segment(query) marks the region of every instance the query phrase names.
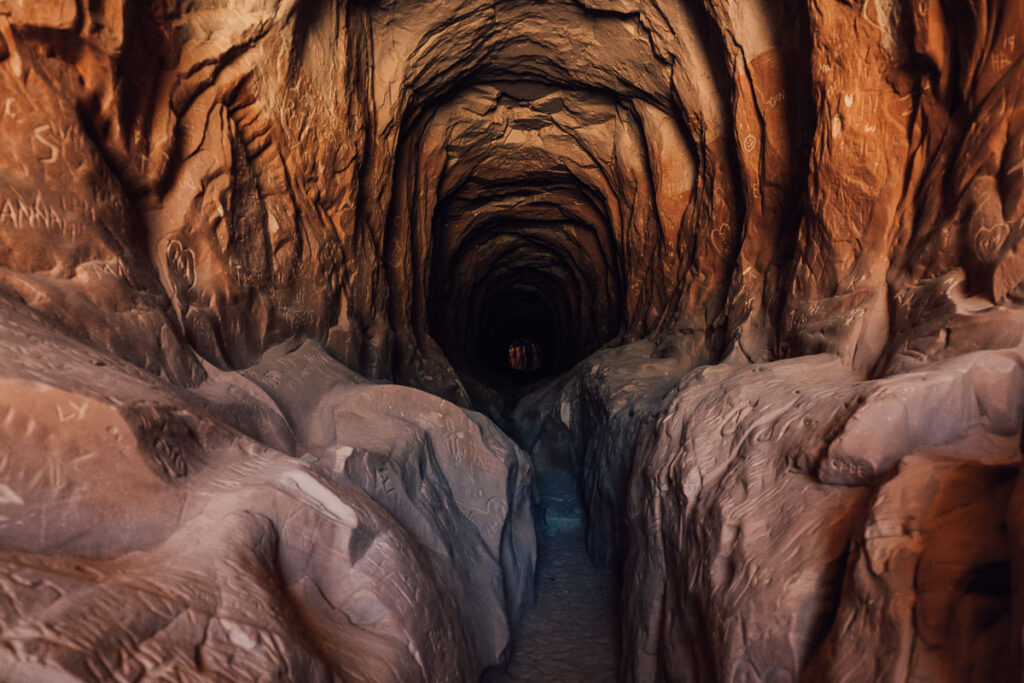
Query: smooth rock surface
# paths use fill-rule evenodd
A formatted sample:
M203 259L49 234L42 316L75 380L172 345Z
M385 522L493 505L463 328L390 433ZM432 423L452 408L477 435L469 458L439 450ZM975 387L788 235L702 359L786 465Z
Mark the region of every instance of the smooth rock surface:
M0 495L0 582L3 586L0 672L6 680L64 680L125 678L327 680L471 680L506 655L510 623L531 599L535 545L530 501L531 467L521 451L484 418L414 389L371 384L341 366L310 340L293 349L277 348L243 375L213 378L195 390L182 389L45 327L22 306L1 301L0 440L4 475ZM284 386L273 379L298 368Z

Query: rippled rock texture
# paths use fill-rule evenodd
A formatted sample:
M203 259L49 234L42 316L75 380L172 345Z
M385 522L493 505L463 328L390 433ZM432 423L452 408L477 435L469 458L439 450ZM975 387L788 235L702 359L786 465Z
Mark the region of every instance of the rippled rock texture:
M1021 673L1014 647L1022 635L1017 620L1020 523L1015 509L1020 467L1020 425L1024 415L1024 347L968 353L868 380L831 353L750 365L728 363L689 370L676 359L658 359L656 347L640 342L589 358L560 385L521 402L516 417L525 438L540 455L553 447L573 457L590 523L588 541L594 559L623 569L623 677L627 680L930 680L1011 681ZM1002 316L1006 311L992 309L977 314Z
M624 571L621 676L635 680L949 678L984 680L1019 677L1021 542L1018 485L1024 278L1024 5L1018 0L582 0L412 3L335 0L0 0L0 550L4 562L0 670L7 678L181 676L465 680L506 659L510 626L530 599L534 554L530 459L490 422L505 424L534 454L578 472L593 558Z
M311 340L296 348L276 347L242 375L216 372L194 390L178 388L112 356L60 336L18 307L2 304L3 396L0 581L3 591L0 673L5 680L193 679L197 676L233 680L470 680L502 656L509 643L509 623L531 598L535 547L529 493L531 467L524 454L485 418L414 389L371 383L342 367Z

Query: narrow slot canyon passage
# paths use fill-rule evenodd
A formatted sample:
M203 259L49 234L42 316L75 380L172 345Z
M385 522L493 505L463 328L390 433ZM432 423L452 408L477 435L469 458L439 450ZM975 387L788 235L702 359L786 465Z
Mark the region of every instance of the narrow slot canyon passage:
M578 493L578 483L570 463L555 461L542 448L542 456L534 458L535 481L540 500L540 510L536 580L536 605L527 612L513 633L511 655L507 668L484 676L484 683L519 681L609 682L617 680L621 625L618 612L620 581L616 571L596 569L586 549L583 512Z
M1024 3L1020 0L372 0L0 0L0 681L268 681L326 683L931 681L977 683L1021 681L1024 664Z
M444 188L431 221L432 256L427 303L430 336L440 344L476 407L508 426L518 400L553 381L623 330L623 256L608 213L621 201L570 172L558 146L568 142L530 138L516 146L473 137L472 156L451 165L460 182ZM490 672L485 681L612 681L616 679L621 625L618 616L619 581L614 569L597 570L588 554L578 476L572 452L552 450L542 440L532 451L537 538L536 603L513 630L507 667ZM544 83L500 83L488 87L477 86L454 99L464 107L505 107L513 130L536 130L553 125L549 115L563 110L561 90ZM470 146L456 137L449 146ZM493 104L480 105L482 96Z

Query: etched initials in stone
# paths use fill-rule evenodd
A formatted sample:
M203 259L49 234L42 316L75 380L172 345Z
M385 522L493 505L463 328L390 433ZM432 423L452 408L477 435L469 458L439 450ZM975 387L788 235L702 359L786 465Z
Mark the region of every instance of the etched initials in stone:
M44 164L53 164L59 159L59 149L57 145L43 137L46 132L51 131L51 124L44 124L34 129L34 136L42 145L48 149L50 154L48 158L39 160Z
M86 403L79 404L74 401L69 401L69 407L66 412L62 406L58 405L56 409L58 418L60 422L64 422L72 420L80 420L84 418L88 404Z
M175 239L168 242L167 246L166 255L168 267L184 281L187 287L191 287L195 281L195 257L194 253L190 248L186 247L178 240Z

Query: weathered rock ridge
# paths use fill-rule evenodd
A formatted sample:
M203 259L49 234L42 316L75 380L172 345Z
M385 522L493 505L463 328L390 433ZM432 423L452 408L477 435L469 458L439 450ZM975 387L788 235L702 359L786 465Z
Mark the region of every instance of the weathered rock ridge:
M1024 347L963 353L867 379L832 353L756 364L730 363L696 368L646 341L595 354L561 382L520 402L515 418L522 438L539 456L553 450L573 459L589 520L588 544L596 561L623 566L623 677L627 680L1018 680L1021 671L1015 648L1019 638L1019 514L1020 427L1024 414ZM1024 313L962 300L973 307L971 322L982 327L996 320L1019 328ZM964 322L959 314L945 319L950 328Z
M530 464L522 452L484 418L413 389L370 383L339 365L310 340L295 348L277 347L242 375L216 372L195 389L178 388L119 359L64 337L18 307L3 303L3 462L0 568L3 591L0 674L4 680L220 679L229 680L468 680L501 658L509 643L509 622L531 598L534 542L529 495Z
M1024 398L1024 4L1017 0L662 0L408 3L331 0L0 1L0 656L0 677L15 680L190 678L321 680L472 680L509 659L513 625L532 599L536 547L531 456L577 475L590 553L598 565L623 572L620 677L629 680L1013 680L1022 672L1020 433Z

